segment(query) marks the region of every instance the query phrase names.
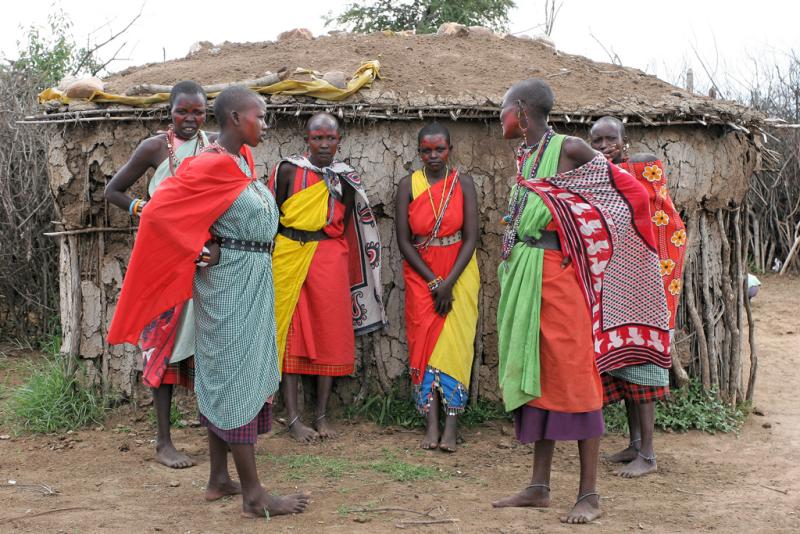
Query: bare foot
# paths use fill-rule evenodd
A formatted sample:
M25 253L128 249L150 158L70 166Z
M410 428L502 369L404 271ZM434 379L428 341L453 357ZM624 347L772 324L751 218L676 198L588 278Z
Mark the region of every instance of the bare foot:
M627 448L608 457L608 461L615 463L627 463L633 461L638 455L639 450L630 444Z
M171 442L165 443L156 443L156 461L168 467L175 469L181 469L191 467L196 465L195 461L190 457L184 453L178 451Z
M282 496L276 496L270 495L264 490L255 500L249 502L243 501L242 512L242 516L248 518L267 518L274 516L300 513L304 512L309 503L310 495L306 493L301 493Z
M205 499L210 502L221 499L222 498L228 496L236 495L241 493L241 484L230 479L227 480L227 481L221 484L213 484L209 482L207 485L205 493Z
M655 458L649 461L643 458L637 454L637 456L629 463L614 472L618 476L625 478L634 478L643 476L657 471L657 464Z
M319 434L314 430L301 422L298 418L294 423L289 426L288 431L291 437L295 439L296 441L307 444L315 441L319 438Z
M445 452L452 453L456 452L456 447L457 437L455 432L448 432L447 426L446 427L439 444L439 449Z
M322 439L333 439L337 437L337 432L335 431L325 415L315 420L315 427L319 437Z
M439 445L439 437L438 424L434 427L429 427L421 443L421 448L427 450L436 449Z
M492 506L496 508L511 507L527 507L546 508L550 506L549 488L542 486L529 486L516 494L497 501L492 502Z
M602 516L603 512L600 508L599 501L599 496L595 495L591 495L579 500L573 507L571 511L567 515L560 518L562 523L577 524L584 524L589 523Z

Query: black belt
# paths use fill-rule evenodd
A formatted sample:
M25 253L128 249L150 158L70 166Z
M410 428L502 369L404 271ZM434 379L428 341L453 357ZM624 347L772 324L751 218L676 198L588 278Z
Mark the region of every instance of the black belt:
M319 241L330 239L330 236L322 230L314 231L304 231L289 227L282 227L278 230L280 234L294 241L297 241L303 243Z
M222 248L252 252L265 253L272 254L274 247L274 242L265 242L242 240L217 236L213 236L213 241L217 243Z
M538 248L552 250L561 250L558 234L556 231L543 230L540 237L538 239L531 236L523 238L517 235L517 242L522 243L528 246Z

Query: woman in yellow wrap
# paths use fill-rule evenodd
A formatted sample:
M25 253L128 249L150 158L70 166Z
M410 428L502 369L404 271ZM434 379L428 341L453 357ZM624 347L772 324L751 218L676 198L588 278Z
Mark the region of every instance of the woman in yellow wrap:
M281 213L273 260L276 285L276 322L279 362L283 377L283 391L288 413L289 432L298 441L307 442L336 436L327 416L327 404L335 377L349 375L354 371L355 349L354 334L366 333L382 327L385 322L380 293L380 242L375 221L359 177L353 168L334 159L340 139L339 124L332 115L316 114L308 120L305 137L309 151L307 156L287 158L277 165L270 181ZM312 429L301 421L297 406L299 375L317 376L317 405Z
M424 167L399 182L396 204L396 224L398 245L404 257L405 311L411 377L416 389L416 400L419 411L427 416L427 431L420 447L426 449L438 448L448 452L456 452L457 418L466 406L474 353L474 341L478 316L477 305L480 282L475 252L478 229L477 199L472 178L447 166L451 147L449 131L442 125L432 122L421 129L418 136L419 151ZM439 417L440 405L446 414L444 429L440 440Z

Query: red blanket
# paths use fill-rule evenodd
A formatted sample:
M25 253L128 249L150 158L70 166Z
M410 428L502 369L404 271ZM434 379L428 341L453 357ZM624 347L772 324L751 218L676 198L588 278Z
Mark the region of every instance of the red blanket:
M143 210L140 225L118 303L109 329L108 340L109 344L138 343L143 329L149 322L168 309L191 298L193 278L196 268L194 262L209 236L209 228L230 206L251 181L242 171L231 156L214 151L207 151L195 157L185 158L175 176L166 179ZM253 158L249 147L243 146L241 151L253 172Z
M538 193L550 210L557 225L563 251L574 261L576 274L592 315L595 354L598 370L602 372L636 364L652 363L665 368L671 367L669 332L669 315L659 270L655 239L650 221L650 210L647 192L629 173L606 161L599 153L592 161L573 171L561 174L543 181L521 181L522 185Z

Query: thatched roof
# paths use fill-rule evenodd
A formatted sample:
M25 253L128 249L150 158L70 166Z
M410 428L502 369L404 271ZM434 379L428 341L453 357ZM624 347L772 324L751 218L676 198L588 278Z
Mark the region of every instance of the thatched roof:
M508 36L470 34L466 36L377 34L361 35L344 33L309 40L299 38L260 43L226 43L217 47L206 47L185 58L128 69L106 79L106 92L124 93L139 84L172 84L182 79L193 79L203 84L230 82L262 76L265 71L277 71L283 67L312 69L319 72L342 71L349 76L365 61L376 59L381 63L381 79L344 101L331 102L305 97L271 95L266 97L270 113L297 115L327 109L349 117L394 120L449 116L454 119L495 119L503 94L510 85L521 79L539 77L546 79L556 91L556 103L552 119L556 122L590 122L605 114L620 116L628 122L649 125L684 123L707 124L727 124L735 128L748 128L759 125L764 119L753 110L737 104L692 94L636 69L622 67L556 51L541 42ZM163 104L135 110L129 107L93 104L89 106L50 107L47 118L40 115L35 119L66 120L96 116L95 120L131 117L142 119L165 117Z

